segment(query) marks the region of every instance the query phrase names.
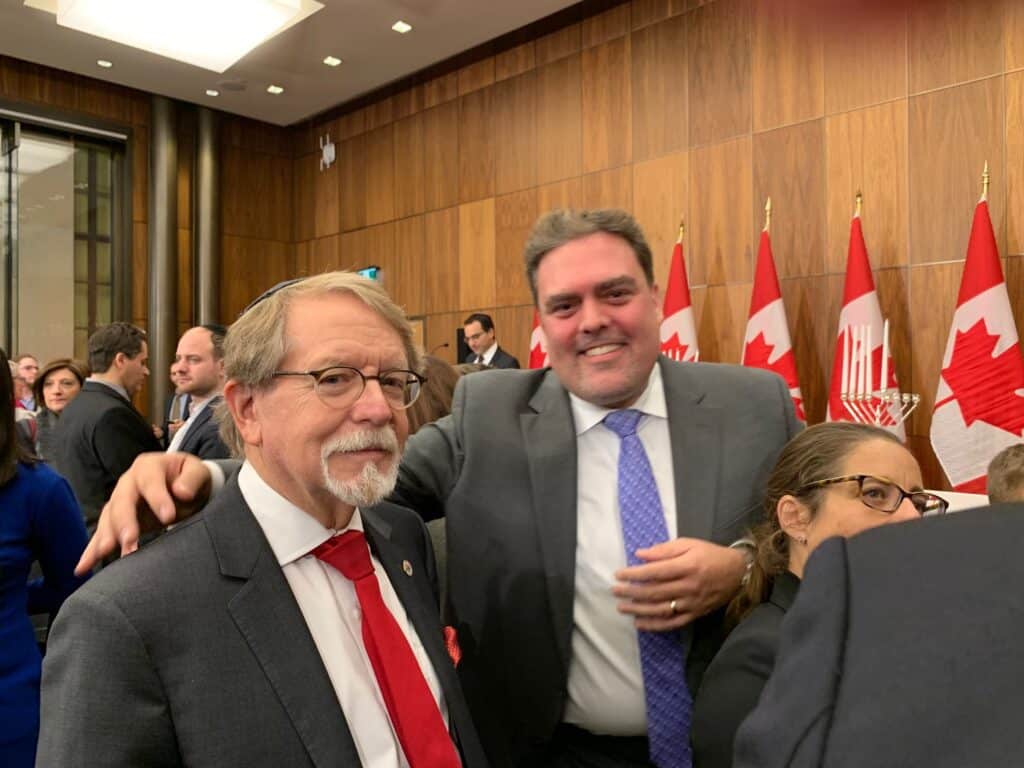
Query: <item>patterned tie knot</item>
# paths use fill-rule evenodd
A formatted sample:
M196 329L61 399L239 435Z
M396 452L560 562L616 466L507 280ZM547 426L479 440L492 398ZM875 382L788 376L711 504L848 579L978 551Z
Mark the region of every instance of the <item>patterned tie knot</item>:
M640 411L633 409L627 409L610 412L603 420L606 426L617 434L621 439L635 434L639 421L643 415Z
M356 581L373 575L374 571L368 546L364 534L357 530L351 530L327 540L312 551L315 556L331 565L351 581Z

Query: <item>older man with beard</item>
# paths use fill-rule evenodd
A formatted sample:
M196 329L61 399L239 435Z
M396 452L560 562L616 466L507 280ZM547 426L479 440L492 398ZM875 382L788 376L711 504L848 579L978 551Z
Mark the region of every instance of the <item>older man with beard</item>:
M224 432L246 461L203 516L181 526L139 554L109 567L65 604L53 630L44 673L39 765L255 766L316 765L439 768L485 764L439 625L432 550L422 521L410 511L381 501L392 490L408 429L406 410L419 391L418 357L405 316L376 284L347 273L333 273L291 283L256 300L230 329L225 348Z

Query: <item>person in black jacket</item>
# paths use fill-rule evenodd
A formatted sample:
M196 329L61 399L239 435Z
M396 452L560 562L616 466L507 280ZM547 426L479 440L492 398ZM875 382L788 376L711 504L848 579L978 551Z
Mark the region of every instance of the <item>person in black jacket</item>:
M810 427L791 440L782 452L767 482L764 503L766 519L752 534L757 553L746 584L730 605L730 616L741 621L709 665L696 700L691 734L696 768L726 768L733 764L733 743L740 724L754 708L774 667L781 623L796 596L808 556L825 539L836 536L848 537L869 528L945 512L946 502L939 497L921 490L921 473L917 461L892 433L873 426L835 421ZM825 670L808 670L808 675L825 674Z
M168 451L180 451L193 454L203 459L221 459L230 457L230 451L219 435L218 423L213 414L222 401L221 393L224 383L224 343L227 330L223 325L207 324L188 329L180 338L176 352L175 365L178 373L177 391L188 397L189 414L168 442Z
M517 369L521 366L516 358L502 349L497 344L494 324L491 316L484 313L473 313L464 320L464 332L466 343L472 352L466 356L464 362L483 364L493 368L508 369Z

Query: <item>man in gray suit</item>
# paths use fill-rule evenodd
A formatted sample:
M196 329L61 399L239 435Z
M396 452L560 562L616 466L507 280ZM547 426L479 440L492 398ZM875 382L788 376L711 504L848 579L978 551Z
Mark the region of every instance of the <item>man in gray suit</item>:
M412 511L380 501L392 490L408 425L405 411L419 392L418 356L406 318L377 284L352 274L335 272L300 281L254 304L232 327L225 348L225 437L246 460L204 515L176 528L135 556L112 564L66 602L55 624L43 672L39 766L320 766L407 768L481 768L486 766L439 622L433 555L424 523Z
M736 544L757 515L765 476L785 442L799 429L784 381L768 373L733 366L678 364L659 357L660 296L654 283L651 252L636 222L622 211L554 212L539 220L526 246L526 267L548 343L551 370L482 373L460 380L450 416L420 430L408 444L394 498L428 518L447 517L449 609L462 643L461 680L492 764L503 766L688 766L687 699L721 640L721 609L740 585L748 557ZM147 459L121 484L88 557L117 546L130 550L137 534L135 510L141 495L166 523L173 517L165 460ZM658 635L668 639L663 654L675 668L650 686L644 646ZM196 490L207 477L206 469L196 462L184 465L178 489ZM631 514L656 510L640 528L661 529L638 546ZM635 420L622 436L609 425L617 412ZM669 693L673 721L667 729L660 694ZM643 488L641 505L629 494L632 484Z

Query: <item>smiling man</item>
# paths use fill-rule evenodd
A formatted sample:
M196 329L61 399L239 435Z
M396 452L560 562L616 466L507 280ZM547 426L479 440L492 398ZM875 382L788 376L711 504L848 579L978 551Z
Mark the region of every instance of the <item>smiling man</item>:
M246 460L204 515L162 537L138 555L109 566L65 604L50 636L43 683L39 765L252 766L371 766L383 768L481 768L485 763L439 626L433 556L424 524L413 512L381 501L392 490L408 428L406 410L419 392L418 357L405 316L376 284L349 273L331 273L290 284L256 301L229 330L225 347L224 434Z

